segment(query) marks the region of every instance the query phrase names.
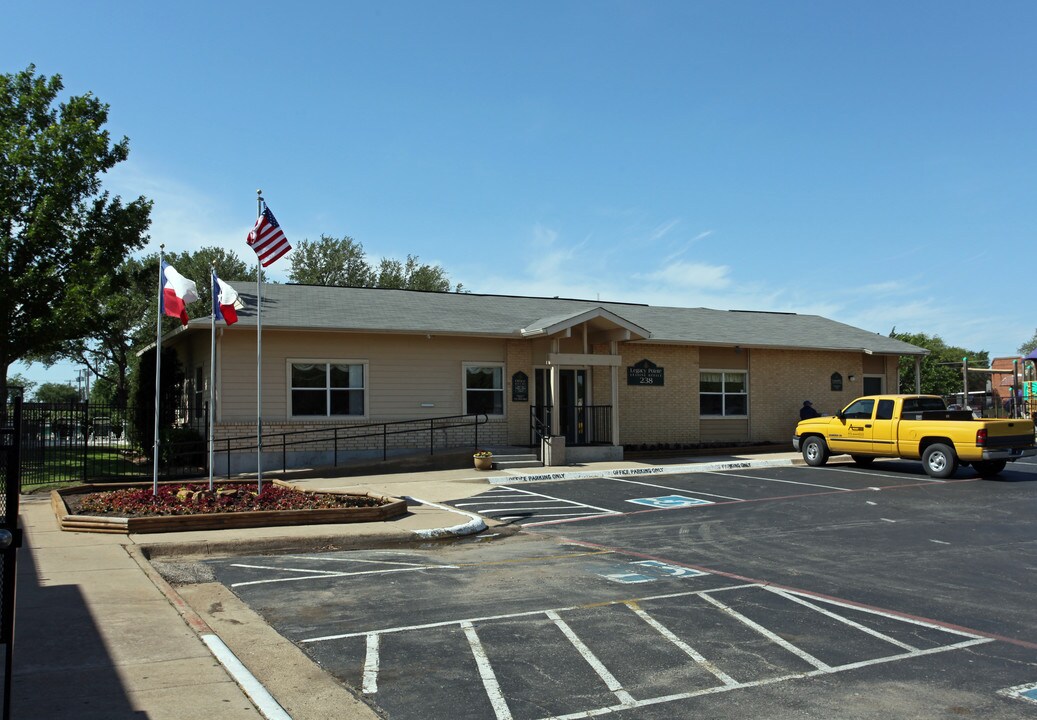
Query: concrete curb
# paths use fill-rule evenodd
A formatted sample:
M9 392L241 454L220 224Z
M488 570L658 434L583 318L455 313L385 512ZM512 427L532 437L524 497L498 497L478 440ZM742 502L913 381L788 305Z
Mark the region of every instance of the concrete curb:
M487 527L483 519L476 515L447 506L423 500L409 496L404 496L407 501L438 508L468 517L468 521L458 525L447 527L412 531L414 535L423 540L465 536L484 531Z
M269 720L291 720L290 716L217 635L200 615L188 605L176 590L148 561L139 547L123 545L124 549L141 570L177 611L186 624L193 630L228 674L249 698L258 711Z
M491 477L486 480L491 484L508 484L608 477L624 477L671 474L693 472L713 472L755 468L800 466L806 464L801 458L793 459L782 458L769 460L737 460L708 462L676 465L613 469L600 471L570 471L553 473L521 474Z

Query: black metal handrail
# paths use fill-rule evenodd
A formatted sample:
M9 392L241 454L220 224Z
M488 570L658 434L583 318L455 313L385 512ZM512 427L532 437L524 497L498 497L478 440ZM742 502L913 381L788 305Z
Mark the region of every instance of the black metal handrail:
M373 437L382 437L382 460L388 459L388 441L390 436L429 432L429 455L435 455L435 432L457 428L471 427L473 431L473 448L479 449L478 428L488 422L488 415L484 413L469 414L379 423L371 423L314 428L276 433L263 433L263 450L280 447L282 456L282 471L287 470L287 453L289 448L332 441L333 465L337 467L341 442ZM228 477L230 472L232 453L259 449L256 435L224 437L214 441L214 450L226 454ZM418 424L422 427L405 427Z
M530 445L539 451L541 443L550 436L550 422L551 406L530 406L530 413L531 420L530 427ZM538 415L542 412L547 421L543 420Z
M559 433L566 436L568 445L612 445L612 405L579 405L561 408ZM531 411L531 419L530 442L531 446L538 445L540 440L549 437L552 414L554 410L553 406L532 406Z

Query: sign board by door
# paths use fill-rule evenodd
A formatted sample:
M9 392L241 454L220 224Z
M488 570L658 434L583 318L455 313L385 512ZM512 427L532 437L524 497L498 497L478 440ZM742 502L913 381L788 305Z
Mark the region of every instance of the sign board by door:
M627 385L664 386L664 368L658 366L646 359L644 359L627 368Z
M511 381L512 387L512 402L528 402L529 398L529 382L528 377L524 372L520 371L513 374Z

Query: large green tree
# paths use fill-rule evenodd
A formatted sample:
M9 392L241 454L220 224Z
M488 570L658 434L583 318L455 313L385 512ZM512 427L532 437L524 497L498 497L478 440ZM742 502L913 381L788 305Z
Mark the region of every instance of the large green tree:
M947 345L939 336L922 333L912 333L898 332L894 329L889 336L929 350L930 354L922 359L920 368L921 390L922 394L951 395L962 392L963 383L962 370L962 359L967 357L969 366L985 368L989 367L989 359L987 351L974 351L959 347ZM914 357L901 357L899 368L900 389L904 392L914 392L915 384ZM981 390L990 378L989 374L975 373L969 376L969 391Z
M302 240L293 250L290 256L290 264L289 279L293 282L310 285L367 287L372 285L375 277L366 257L362 244L347 236L336 238L322 234L319 241Z
M93 288L94 322L89 334L66 340L50 352L37 355L35 359L49 365L63 359L85 366L104 383L109 403L125 405L129 394L128 377L136 362L136 350L155 340L158 287L159 283L158 252L138 258L129 258ZM168 254L163 258L187 278L195 281L201 299L187 306L190 317L206 317L211 311L211 289L209 280L213 266L221 279L241 285L249 275L254 275L256 267L249 268L234 252L217 247L206 247L196 251ZM179 326L179 320L164 317L162 322L166 330Z
M461 283L454 287L442 266L420 263L418 256L408 255L405 261L384 257L375 269L368 260L362 244L347 236L340 238L322 235L319 241L302 240L292 251L289 278L294 283L327 286L362 287L374 287L448 292L452 290L460 293L463 289Z
M146 243L151 203L142 196L128 204L102 190L101 177L128 156L128 139L113 142L107 129L108 106L90 94L57 100L64 87L60 76L42 77L31 64L25 71L0 75L0 372L4 385L0 390L5 396L7 371L12 362L58 351L65 342L88 334L97 327L96 296L109 282L113 267Z

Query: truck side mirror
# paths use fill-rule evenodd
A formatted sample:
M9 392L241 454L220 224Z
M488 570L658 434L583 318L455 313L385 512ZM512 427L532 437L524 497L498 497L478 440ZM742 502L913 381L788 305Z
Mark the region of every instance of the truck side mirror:
M840 410L836 415L839 420L845 422L846 418L846 417L843 410Z

